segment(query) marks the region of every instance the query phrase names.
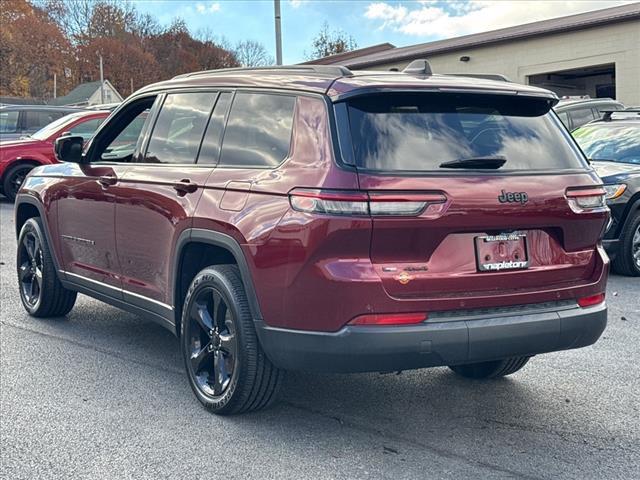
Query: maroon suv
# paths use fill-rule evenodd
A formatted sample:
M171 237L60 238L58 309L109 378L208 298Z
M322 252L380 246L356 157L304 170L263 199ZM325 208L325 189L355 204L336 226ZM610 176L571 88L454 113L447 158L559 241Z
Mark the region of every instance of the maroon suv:
M16 201L17 258L21 300L31 316L61 316L70 312L78 291L155 321L179 335L189 381L198 399L215 413L235 413L262 408L274 400L285 369L336 372L392 371L445 365L464 377L479 378L499 377L519 370L535 354L592 345L605 329L607 314L604 297L609 262L600 242L609 217L601 182L551 109L558 99L546 90L506 82L433 75L424 61L402 72L352 72L342 67L306 66L193 73L146 87L127 99L84 146L81 138L69 136L57 140L56 153L64 163L36 168L27 179Z

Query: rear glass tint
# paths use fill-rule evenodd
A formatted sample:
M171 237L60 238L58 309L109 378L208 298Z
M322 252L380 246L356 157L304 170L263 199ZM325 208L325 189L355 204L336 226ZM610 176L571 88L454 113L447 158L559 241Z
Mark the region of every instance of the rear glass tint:
M559 123L548 111L547 100L501 95L422 93L418 94L380 94L355 98L348 103L348 112L355 166L369 170L418 172L425 171L446 171L451 169L440 167L442 163L482 157L503 157L507 160L499 170L541 170L573 168L582 168L586 166Z
M587 125L582 127L573 132L574 137L588 158L596 161L611 161L623 163L640 164L640 124L636 125L626 125L624 124L614 125L607 123L597 123L599 124Z

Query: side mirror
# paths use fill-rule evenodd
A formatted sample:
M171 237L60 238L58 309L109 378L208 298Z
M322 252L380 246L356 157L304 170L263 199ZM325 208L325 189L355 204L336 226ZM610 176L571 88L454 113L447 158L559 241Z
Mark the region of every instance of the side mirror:
M83 137L79 136L65 135L67 136L62 136L56 139L55 144L55 154L57 159L63 162L82 163L82 152L84 141Z

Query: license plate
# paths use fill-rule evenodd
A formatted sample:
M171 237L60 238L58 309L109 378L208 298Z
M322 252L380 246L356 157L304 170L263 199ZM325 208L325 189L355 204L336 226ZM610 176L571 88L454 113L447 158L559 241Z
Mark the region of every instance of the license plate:
M475 238L475 244L477 264L478 270L483 272L522 269L528 268L529 264L527 252L526 235L521 233L510 233L506 234L481 236Z

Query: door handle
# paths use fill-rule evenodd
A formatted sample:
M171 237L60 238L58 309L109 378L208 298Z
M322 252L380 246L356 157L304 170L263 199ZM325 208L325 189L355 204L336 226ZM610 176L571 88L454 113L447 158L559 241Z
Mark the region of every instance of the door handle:
M116 176L108 175L104 175L106 176L101 176L98 178L98 182L105 188L116 184L118 180Z
M173 184L173 188L177 191L179 195L185 195L188 193L193 193L197 190L198 186L197 184L191 182L190 179L183 179Z

